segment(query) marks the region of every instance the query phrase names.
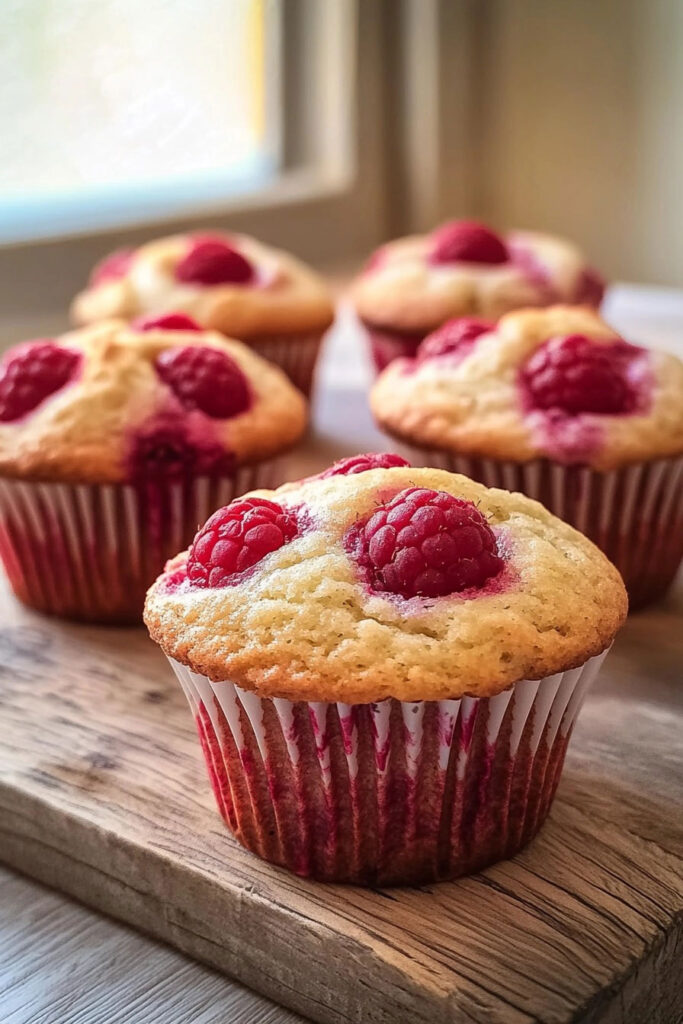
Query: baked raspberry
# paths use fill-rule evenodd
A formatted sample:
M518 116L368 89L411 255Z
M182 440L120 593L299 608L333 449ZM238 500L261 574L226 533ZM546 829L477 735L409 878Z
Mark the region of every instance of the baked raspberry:
M131 264L135 251L134 249L127 248L114 251L97 263L91 272L89 282L94 287L110 281L118 280L125 276Z
M597 342L583 335L575 334L551 339L538 348L528 360L521 373L521 382L527 405L531 409L556 410L572 415L583 413L622 414L633 412L636 407L638 396L629 379L628 370L633 360L642 356L644 350L620 340L612 342Z
M196 409L213 418L226 419L239 415L249 408L251 401L249 385L245 376L237 364L228 354L217 349L199 345L165 349L157 358L155 367L160 377L173 391L182 404L189 409Z
M332 477L352 475L379 468L385 469L399 467L409 467L410 463L398 455L391 453L367 453L341 459L319 475L316 479L324 479Z
M437 597L481 587L503 567L493 532L475 505L444 492L420 488L410 488L401 492L371 515L368 520L352 527L347 539L347 546L367 575L368 581L375 590L388 592L408 598L417 596Z
M444 225L433 233L433 245L430 256L431 262L439 263L462 262L489 264L498 264L506 262L509 258L507 247L500 237L484 225L473 221L453 221Z
M81 361L80 353L57 344L51 340L43 339L23 344L10 351L0 367L0 421L5 422L16 420L33 410L48 397L63 387L73 378Z
M469 354L479 336L492 330L494 325L479 319L467 317L463 317L448 321L438 329L426 337L419 347L417 355L418 362L447 355L457 355L459 361Z
M256 498L237 499L214 513L196 535L188 555L187 574L190 582L197 587L210 588L224 587L238 581L235 577L260 561L268 554L279 549L294 538L298 532L297 520L294 513L269 500Z
M203 329L189 316L183 313L170 313L155 317L151 316L138 318L131 323L131 327L135 330L143 332L154 330L183 331L194 331L198 332Z
M150 426L134 437L128 461L129 477L136 482L144 482L150 480L179 480L202 476L219 476L230 475L234 472L235 464L234 456L219 444L205 440L200 444L194 443L187 435L183 427L177 424L161 422Z
M234 284L245 284L251 281L254 272L251 263L239 252L226 242L217 238L196 238L191 244L187 252L177 265L175 275L178 281L205 285Z

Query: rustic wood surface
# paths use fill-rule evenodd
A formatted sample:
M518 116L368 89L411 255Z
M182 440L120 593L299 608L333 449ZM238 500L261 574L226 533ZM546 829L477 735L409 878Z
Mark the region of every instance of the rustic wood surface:
M467 880L420 890L370 891L309 883L272 868L240 849L221 825L207 784L189 711L164 659L140 630L107 630L50 621L22 609L4 591L0 599L0 856L7 864L170 943L313 1019L324 1021L412 1021L493 1024L584 1022L673 1024L683 1017L683 763L681 686L683 586L666 602L629 620L580 718L555 806L542 834L520 856ZM325 414L307 452L305 468L374 442L357 388L340 376L328 397ZM47 902L35 904L34 920L0 932L11 952L21 936L33 951L55 895L39 890ZM128 1013L101 1019L147 1020L162 1004L149 1001L149 970ZM222 1020L276 1020L294 1019L242 1002L234 1015L225 1002ZM19 987L0 984L1 1018L22 1024ZM166 1021L215 1019L183 999L180 980L178 1002L163 1014ZM174 958L177 954L132 935L122 948L133 972L134 949ZM4 873L0 877L0 916L27 883ZM223 980L197 966L195 996ZM34 1020L58 1022L99 1018L46 1012ZM74 912L92 918L92 945L108 923L77 907ZM69 937L52 931L43 956ZM121 965L112 965L110 995L116 992ZM173 959L159 962L160 976L172 969ZM0 964L12 961L0 945ZM178 957L179 973L192 966Z

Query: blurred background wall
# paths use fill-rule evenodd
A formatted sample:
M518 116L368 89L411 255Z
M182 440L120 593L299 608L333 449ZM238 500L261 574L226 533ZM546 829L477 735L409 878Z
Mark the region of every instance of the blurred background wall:
M182 228L211 225L249 231L326 266L352 267L386 237L427 228L447 216L478 216L492 223L557 231L576 239L609 277L683 287L683 2L677 0L193 0L5 0L0 5L0 133L0 311L7 321L31 311L62 310L96 258L114 246Z
M486 0L473 15L479 22L479 65L473 69L481 121L478 208L496 221L547 228L579 238L593 256L615 278L683 285L683 2L677 0Z

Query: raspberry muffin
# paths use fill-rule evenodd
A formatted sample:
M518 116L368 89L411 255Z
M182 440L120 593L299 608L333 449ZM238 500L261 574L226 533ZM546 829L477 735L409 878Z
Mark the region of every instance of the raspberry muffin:
M527 497L486 488L466 478L440 470L412 469L394 455L348 459L320 476L245 497L216 512L149 591L144 618L152 636L169 657L193 710L217 803L228 826L248 849L301 875L333 881L388 885L450 879L512 855L536 834L550 809L574 721L587 689L626 614L626 595L619 574L587 539Z
M510 313L496 325L470 318L451 321L423 342L415 359L397 361L379 377L370 399L377 422L390 436L407 444L414 462L460 471L484 483L526 493L590 537L617 566L625 580L633 609L660 597L669 586L683 557L683 362L671 355L648 350L623 340L589 308L561 306Z
M277 457L300 438L306 426L306 401L280 371L238 343L213 332L201 332L187 320L173 331L148 323L135 330L115 320L57 338L28 342L7 352L0 366L0 554L14 592L21 600L42 611L86 620L122 622L140 621L145 592L170 556L191 540L199 522L235 496L256 486L271 486L282 478Z
M168 236L137 248L113 253L94 268L87 288L74 299L71 312L75 324L86 325L111 317L134 318L179 312L189 315L201 326L241 340L261 356L280 366L299 389L309 395L323 335L335 316L329 291L319 276L292 256L267 247L246 235L202 234Z
M542 307L561 302L600 306L605 284L574 245L561 239L533 232L514 231L503 236L476 222L453 220L427 235L400 239L383 246L374 254L352 287L351 300L359 317L368 332L374 363L380 371L395 358L414 355L423 337L451 318L470 315L495 320L512 309L534 306Z

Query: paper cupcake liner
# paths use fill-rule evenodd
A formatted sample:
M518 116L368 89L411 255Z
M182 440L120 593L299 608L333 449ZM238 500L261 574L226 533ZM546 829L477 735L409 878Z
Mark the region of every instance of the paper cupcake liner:
M215 797L226 824L247 849L300 875L324 880L376 885L417 884L456 877L515 854L536 834L550 810L573 725L587 691L604 657L604 653L574 670L535 681L525 680L495 697L407 703L393 699L371 704L300 702L259 697L229 682L213 682L170 659L194 714Z
M683 459L679 457L640 462L618 469L602 472L583 466L566 466L543 458L525 463L469 457L432 449L405 447L406 455L415 466L430 466L464 474L488 486L521 492L539 501L550 511L582 532L600 548L620 571L628 590L631 609L641 607L661 597L672 583L683 558Z
M415 333L384 330L363 324L367 335L373 363L378 374L397 358L414 358L418 347L426 335L424 331Z
M232 477L203 477L177 482L153 481L141 486L125 484L99 485L25 482L8 479L0 479L0 556L15 595L25 603L45 613L98 622L140 622L146 591L162 570L166 561L188 546L199 527L213 511L249 490L273 486L283 478L278 459L241 468Z
M249 347L263 358L280 367L292 382L306 397L310 397L315 370L324 335L319 332L314 334L262 336L248 341Z

